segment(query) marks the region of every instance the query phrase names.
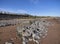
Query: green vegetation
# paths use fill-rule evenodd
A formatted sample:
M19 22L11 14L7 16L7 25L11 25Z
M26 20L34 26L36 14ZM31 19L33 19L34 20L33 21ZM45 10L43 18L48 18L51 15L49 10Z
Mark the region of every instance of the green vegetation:
M32 24L32 21L29 21L30 24Z
M21 39L22 35L22 34L18 34L18 35Z

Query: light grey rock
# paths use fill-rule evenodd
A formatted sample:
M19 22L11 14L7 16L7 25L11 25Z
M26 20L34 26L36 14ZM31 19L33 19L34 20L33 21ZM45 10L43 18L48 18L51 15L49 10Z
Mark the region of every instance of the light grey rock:
M21 33L22 32L22 37L24 37L22 38L23 39L23 44L27 44L28 41L31 41L29 40L30 38L31 37L32 39L30 39L37 43L37 44L39 44L39 41L38 40L41 40L42 38L45 38L47 36L48 28L47 26L49 26L51 22L49 22L44 20L41 20L39 21L39 20L35 20L31 25L27 26L21 28L21 27L19 28L19 27L17 27L18 33ZM22 31L25 30L25 32ZM27 38L25 38L26 36ZM29 36L31 36L29 37ZM25 22L26 23L26 22ZM24 33L24 34L23 33Z

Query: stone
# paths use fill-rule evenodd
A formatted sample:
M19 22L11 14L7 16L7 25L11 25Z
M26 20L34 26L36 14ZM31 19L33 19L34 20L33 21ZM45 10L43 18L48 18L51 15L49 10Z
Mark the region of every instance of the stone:
M23 39L23 44L27 44L28 43L28 41L32 41L32 40L38 44L39 44L39 41L38 40L41 40L42 38L45 38L47 36L48 28L47 26L49 26L50 22L44 20L41 20L39 21L39 20L35 20L31 25L20 28L17 28L18 31L18 33L21 33L22 32L22 36L23 38L22 39ZM30 37L33 39L30 39ZM23 31L23 32L22 31Z

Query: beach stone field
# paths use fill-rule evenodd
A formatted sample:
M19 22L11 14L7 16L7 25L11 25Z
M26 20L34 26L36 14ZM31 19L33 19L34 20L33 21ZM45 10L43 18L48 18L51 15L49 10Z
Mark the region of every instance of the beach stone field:
M60 18L40 18L38 19L19 19L5 20L0 20L0 44L60 44Z
M21 26L17 26L17 30L16 28L18 36L22 39L22 44L28 44L30 40L31 41L32 41L36 43L36 44L40 44L41 39L46 38L46 37L48 34L47 35L48 30L48 26L54 25L52 23L52 22L44 20L33 20L35 21L30 21L28 25L24 25L20 27ZM28 23L26 22L25 22L26 24Z

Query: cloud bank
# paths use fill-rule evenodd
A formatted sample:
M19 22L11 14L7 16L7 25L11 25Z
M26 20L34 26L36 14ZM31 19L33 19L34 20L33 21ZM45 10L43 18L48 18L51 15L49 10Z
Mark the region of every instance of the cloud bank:
M3 11L13 13L20 13L25 14L23 13L28 13L28 11L23 9L16 10L12 10L8 9L0 8L0 11Z

